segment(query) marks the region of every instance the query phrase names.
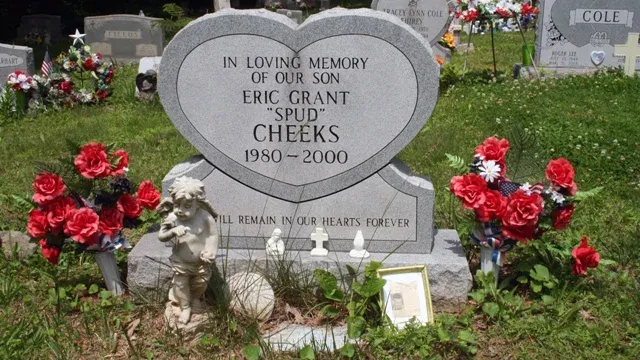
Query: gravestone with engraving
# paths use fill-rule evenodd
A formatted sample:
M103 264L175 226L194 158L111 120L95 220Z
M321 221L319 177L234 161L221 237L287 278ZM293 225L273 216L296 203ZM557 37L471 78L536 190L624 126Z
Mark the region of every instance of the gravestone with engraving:
M455 9L454 3L447 0L372 0L371 8L375 10L386 12L399 18L427 39L433 48L434 55L436 55L447 61L451 59L451 51L437 43L448 30L453 17L453 12Z
M591 72L599 68L624 66L625 57L615 56L615 46L626 44L629 33L640 33L640 2L635 0L545 0L541 2L536 47L536 59L539 65L546 69L562 74L571 73ZM640 58L636 64L636 69L640 71Z
M177 177L188 176L203 180L208 197L218 212L221 238L219 254L227 257L229 266L245 266L249 262L266 262L265 245L275 228L282 229L286 258L298 261L305 269L325 268L334 269L347 263L357 267L361 260L348 256L357 232L362 231L370 256L366 261L385 259L385 267L428 264L434 301L442 308L464 304L472 279L456 230L434 229L434 187L428 178L414 174L395 157L418 134L430 116L438 99L439 71L427 40L395 16L367 9L350 10L332 9L312 16L299 26L285 17L266 11L240 11L227 9L197 19L179 32L164 51L157 84L162 104L177 129L203 154L174 167L162 182L164 194ZM159 242L156 234L145 235L129 256L129 285L137 289L153 287L170 278L166 265L171 251ZM328 250L328 256L317 250L312 254L319 228L328 237L318 244Z
M86 17L84 21L86 37L85 42L90 45L93 51L101 54L105 57L127 62L137 62L140 58L161 56L163 51L164 32L157 22L162 19L135 15L109 15L105 16Z
M4 44L0 44L0 81L2 85L0 87L4 88L8 75L19 69L29 75L35 74L33 50L28 47Z
M43 43L54 44L62 39L61 21L61 17L59 16L43 14L37 14L35 15L26 15L21 17L21 22L17 30L17 38L22 41L30 34L36 34L42 37Z

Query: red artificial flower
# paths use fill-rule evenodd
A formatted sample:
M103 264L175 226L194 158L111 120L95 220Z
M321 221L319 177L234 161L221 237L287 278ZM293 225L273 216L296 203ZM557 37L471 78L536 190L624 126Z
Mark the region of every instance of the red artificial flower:
M525 242L533 237L540 215L543 211L543 199L538 193L532 193L528 196L523 190L520 190L510 195L507 203L507 207L502 219L503 226L502 230L504 235L509 238Z
M557 230L564 230L571 222L574 210L574 204L570 204L562 208L553 210L553 227Z
M90 179L109 177L111 165L107 159L107 156L104 144L92 142L82 147L79 155L75 158L74 163L76 168L83 177Z
M547 179L551 182L551 184L566 190L570 196L575 195L578 189L574 181L575 172L571 164L567 159L559 158L559 159L550 161L547 166L545 174Z
M521 9L522 16L528 16L533 14L537 14L539 13L539 9L535 7L528 3L526 3L522 5L522 11Z
M73 88L73 86L71 82L69 81L63 81L65 82L61 82L58 86L58 89L63 92L69 94L72 92Z
M113 67L109 67L107 71L107 74L105 78L105 82L106 84L110 84L114 76L114 72Z
M46 212L38 209L34 209L29 212L27 231L32 238L40 238L45 236L48 231L48 227L47 216Z
M59 247L55 246L48 245L45 239L42 239L38 242L41 246L42 253L45 258L52 264L57 265L59 261L59 256L61 252L61 250Z
M108 93L106 91L102 90L98 90L95 94L97 98L99 101L103 101L108 95Z
M65 191L66 187L61 177L53 173L47 172L43 172L37 175L32 185L33 191L34 189L33 201L40 206L44 206L52 201L59 196Z
M127 218L135 218L139 217L142 211L140 204L136 198L129 194L125 193L126 194L121 195L117 202L117 209L124 214Z
M136 194L138 201L140 205L150 210L155 210L159 204L161 200L161 195L150 180L146 180L141 183Z
M497 14L503 18L508 18L512 17L512 13L508 10L503 8L497 8L496 11Z
M474 8L464 11L463 11L458 14L457 13L458 17L459 18L466 22L472 22L476 20L479 16L480 14L478 10Z
M99 225L98 227L101 233L111 236L121 230L123 225L124 214L116 208L103 208L100 213L99 218Z
M47 220L48 224L54 233L57 233L64 228L64 225L68 216L70 212L76 209L76 202L70 197L60 197L47 206Z
M480 145L476 147L475 152L475 156L479 157L483 160L488 161L492 160L499 164L501 168L501 173L503 177L506 172L506 155L510 147L509 141L506 139L499 139L495 137L489 137Z
M600 257L599 253L596 252L594 247L588 246L588 238L584 235L581 240L581 244L577 247L573 249L572 254L574 259L574 263L572 267L573 274L578 275L584 275L588 268L595 268L599 265Z
M498 191L492 190L488 190L485 194L486 201L478 208L475 211L476 216L478 221L483 222L489 222L495 219L501 219L506 209L507 203L507 199Z
M94 65L93 60L91 57L87 57L82 64L85 70L90 71L94 70Z
M64 231L66 235L70 236L76 241L81 244L89 246L98 242L98 238L99 218L95 211L89 208L85 207L84 208L76 209L71 211L68 216Z
M111 172L112 175L123 175L125 172L125 168L127 168L129 164L129 155L125 150L121 149L120 149L113 153L114 157L118 158L118 162L115 167Z
M454 195L462 200L464 208L471 210L479 208L486 200L486 193L488 189L487 185L483 178L475 174L471 173L463 176L456 176L451 179L450 188Z

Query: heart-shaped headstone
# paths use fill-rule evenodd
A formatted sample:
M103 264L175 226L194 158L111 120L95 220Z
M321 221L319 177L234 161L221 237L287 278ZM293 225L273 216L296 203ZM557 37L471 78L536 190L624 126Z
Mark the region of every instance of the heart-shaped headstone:
M640 32L640 1L584 0L556 0L551 9L551 18L557 29L568 41L577 46L581 47L592 42L592 38L597 37L595 43L600 46L606 43L613 45L626 43L629 32Z
M358 183L382 168L417 135L433 111L438 95L439 69L425 41L407 25L391 15L364 9L327 11L311 17L299 27L284 16L265 11L245 11L227 10L203 17L193 22L176 35L164 52L160 72L159 93L166 111L180 132L215 166L233 178L252 188L275 197L294 202L302 202L331 194Z
M604 61L606 56L605 52L601 51L593 51L591 54L591 61L592 61L594 65L598 66L602 64Z

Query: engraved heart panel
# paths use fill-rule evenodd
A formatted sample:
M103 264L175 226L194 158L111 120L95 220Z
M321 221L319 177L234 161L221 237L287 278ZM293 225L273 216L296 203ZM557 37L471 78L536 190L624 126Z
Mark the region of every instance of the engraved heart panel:
M437 101L439 69L426 43L419 35L393 16L369 10L329 11L309 19L299 27L285 17L262 11L230 11L207 16L193 22L175 37L165 51L159 74L159 92L166 111L180 132L216 167L238 181L261 192L289 201L301 202L332 194L365 179L387 164L418 133L429 117Z

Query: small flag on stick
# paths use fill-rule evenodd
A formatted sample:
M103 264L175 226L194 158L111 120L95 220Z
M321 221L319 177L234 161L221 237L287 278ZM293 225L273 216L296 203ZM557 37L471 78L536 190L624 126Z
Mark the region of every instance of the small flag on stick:
M52 68L52 61L49 54L47 49L44 59L41 67L42 76L49 77L49 74Z

